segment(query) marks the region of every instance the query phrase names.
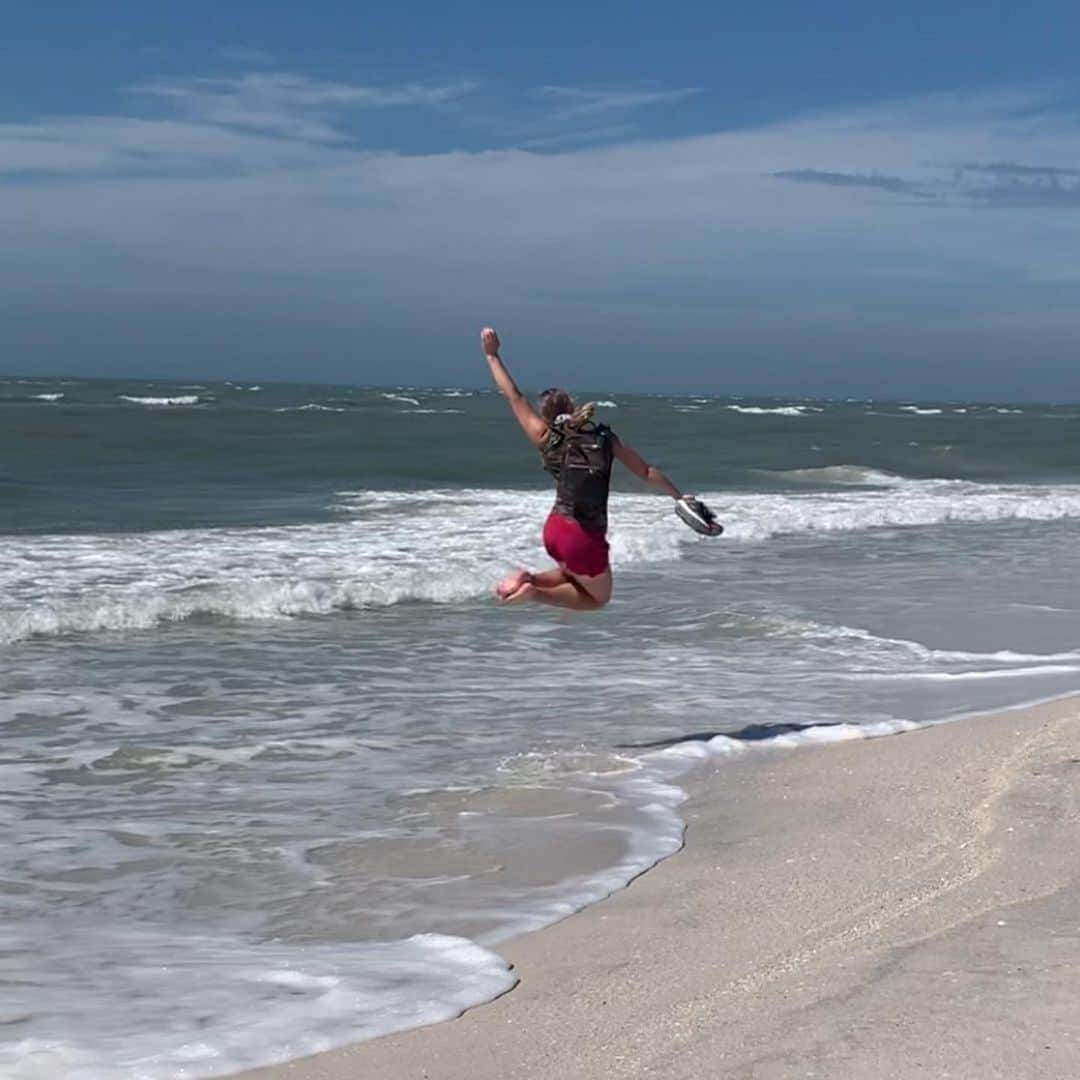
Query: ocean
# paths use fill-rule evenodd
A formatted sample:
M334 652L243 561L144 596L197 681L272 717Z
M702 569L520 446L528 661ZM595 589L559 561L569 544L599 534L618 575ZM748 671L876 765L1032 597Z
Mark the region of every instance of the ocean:
M833 740L877 735L1080 690L1080 407L1001 403L664 397L595 392L601 418L684 488L707 499L727 529L722 539L701 539L676 520L669 501L618 475L610 509L615 598L604 611L582 616L527 605L500 609L490 589L513 566L546 567L538 533L552 498L547 478L498 395L467 389L0 378L0 803L8 842L0 853L0 1069L11 1078L195 1078L225 1074L452 1016L513 986L499 941L557 920L619 888L682 844L680 777L701 761L714 764L716 784L742 758Z

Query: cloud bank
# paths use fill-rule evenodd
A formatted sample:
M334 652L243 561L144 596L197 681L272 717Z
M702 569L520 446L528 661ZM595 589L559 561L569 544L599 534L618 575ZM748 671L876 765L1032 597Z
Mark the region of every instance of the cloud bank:
M533 96L550 108L545 131L512 136L501 113L478 148L405 153L367 140L370 123L436 125L442 139L475 139L488 88L469 81L388 85L335 83L286 72L257 72L235 78L158 81L134 89L130 115L53 117L0 127L0 288L31 303L8 302L19 342L46 343L50 357L65 349L63 330L46 312L69 314L73 355L95 310L137 311L151 341L155 305L168 295L215 332L216 346L233 358L249 354L260 309L280 331L260 345L286 375L295 343L308 340L328 376L334 354L366 345L371 378L408 366L430 375L421 354L480 322L500 320L545 351L568 336L588 347L598 371L629 385L655 385L657 350L678 342L664 369L689 386L747 378L747 356L766 384L847 387L890 378L897 360L924 359L904 377L941 381L941 353L954 357L956 377L1007 372L1019 357L1046 368L1080 329L1075 299L1080 198L1080 123L1057 91L1038 88L935 97L819 112L751 128L673 138L643 137L634 122L643 111L676 108L697 91L541 88ZM124 342L113 317L100 330L102 342Z

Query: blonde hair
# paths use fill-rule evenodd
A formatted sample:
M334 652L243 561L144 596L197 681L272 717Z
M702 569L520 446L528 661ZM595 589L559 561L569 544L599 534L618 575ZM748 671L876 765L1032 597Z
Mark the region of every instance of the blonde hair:
M560 417L565 417L564 424L572 428L579 429L591 420L595 412L595 403L591 402L576 406L571 396L566 390L559 388L549 388L542 393L539 400L539 410L542 416L549 424L554 424Z

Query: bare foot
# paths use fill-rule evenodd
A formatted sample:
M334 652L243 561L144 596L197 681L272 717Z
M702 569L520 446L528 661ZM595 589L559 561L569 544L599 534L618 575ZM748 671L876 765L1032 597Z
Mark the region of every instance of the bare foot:
M519 603L533 598L537 590L531 581L524 581L517 590L502 598L502 603L507 604Z
M519 590L524 583L531 582L532 576L527 570L518 570L508 576L495 587L495 593L500 600L505 600Z

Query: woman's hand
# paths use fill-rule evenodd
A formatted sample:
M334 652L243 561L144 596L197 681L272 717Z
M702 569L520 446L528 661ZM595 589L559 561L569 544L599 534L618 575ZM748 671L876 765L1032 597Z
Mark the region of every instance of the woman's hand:
M499 356L501 345L497 332L492 328L484 328L481 332L481 341L484 352L486 356Z

